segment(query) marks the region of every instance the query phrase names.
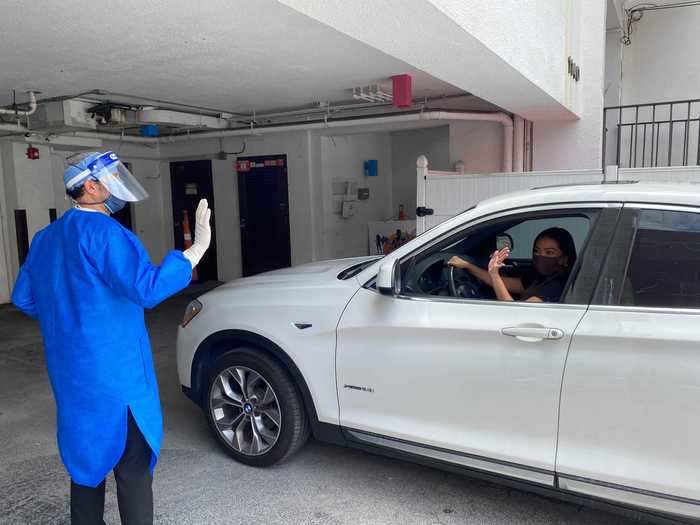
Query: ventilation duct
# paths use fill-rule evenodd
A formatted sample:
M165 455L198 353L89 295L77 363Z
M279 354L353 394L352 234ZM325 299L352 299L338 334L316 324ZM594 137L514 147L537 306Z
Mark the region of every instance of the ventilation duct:
M171 110L155 109L145 109L134 112L135 124L153 124L163 126L176 127L180 127L192 129L225 129L229 127L229 123L226 119L210 116L200 115Z
M33 131L49 132L58 134L72 131L93 130L97 129L97 122L89 112L89 108L95 104L74 100L64 100L62 101L50 102L40 104L35 113L29 120L29 128Z

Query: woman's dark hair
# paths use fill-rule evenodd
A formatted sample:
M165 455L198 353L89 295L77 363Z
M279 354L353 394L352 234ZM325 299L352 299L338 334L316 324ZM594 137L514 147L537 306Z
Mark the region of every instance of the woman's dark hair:
M71 199L76 200L80 198L84 195L84 185L80 184L82 185L71 188L73 189L68 189L67 188L66 193Z
M559 245L559 249L561 250L563 255L568 257L569 266L568 267L569 271L574 266L576 259L576 249L574 241L570 233L565 229L557 227L553 227L543 231L536 237L535 242L536 244L540 239L547 238L554 240Z

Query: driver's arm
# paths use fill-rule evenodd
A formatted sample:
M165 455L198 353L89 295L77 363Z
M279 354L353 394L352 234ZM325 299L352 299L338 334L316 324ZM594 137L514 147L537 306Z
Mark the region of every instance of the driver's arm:
M487 270L481 268L476 265L457 256L453 256L448 262L449 265L466 270L468 271L482 282L493 288L493 282L491 276ZM509 293L522 294L524 289L521 279L518 277L500 277Z

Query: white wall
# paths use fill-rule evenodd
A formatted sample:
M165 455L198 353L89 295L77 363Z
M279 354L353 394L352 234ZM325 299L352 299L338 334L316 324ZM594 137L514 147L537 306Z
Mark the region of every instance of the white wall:
M431 169L440 170L451 170L450 155L450 126L441 126L440 127L392 132L391 137L392 159L392 181L393 207L392 214L398 218L398 204L403 204L408 218L415 218L416 200L416 160L421 155L425 155L428 159Z
M436 128L327 136L317 132L304 131L247 138L244 156L287 154L289 178L290 226L293 265L323 259L368 254L367 222L391 219L398 214L398 204L402 203L410 216L415 210L415 165L418 155L427 154L434 169L450 169L453 159L461 159L474 170L491 171L488 162L497 167L500 163L502 132L500 125L487 123L461 123L453 128L445 124ZM132 204L132 224L154 263L158 264L174 245L170 172L170 161L211 159L214 187L219 279L232 280L242 275L239 210L235 156L222 161L216 158L221 146L226 151L238 151L242 146L242 138L230 138L222 140L197 140L154 147L122 143L104 143L99 149L112 149L125 161L130 163L132 171L150 194L148 201ZM28 209L30 236L49 223L48 208L56 208L60 217L71 205L65 196L62 181L66 160L74 152L53 150L42 146L39 161L24 160L25 143L0 142L0 214L5 239L0 252L0 301L6 301L10 286L3 285L5 260L10 259L9 284L13 283L18 270L13 214L14 208ZM334 209L334 182L352 181L370 190L370 200L357 202L357 214L344 220ZM371 159L378 160L379 177L364 177L363 162ZM398 168L400 176L393 176Z
M50 148L39 146L40 158L31 160L26 157L27 145L19 143L12 143L13 166L17 208L27 210L27 227L30 241L40 229L49 224L49 209L54 207L54 196L53 189L54 181L51 175L51 162Z
M464 161L464 173L493 173L503 171L503 142L504 138L503 127L500 123L490 122L472 122L467 121L450 123L449 130L450 170L458 160ZM433 166L430 157L427 158L432 169L441 169Z
M605 106L614 106L696 99L700 98L700 64L694 58L694 54L700 47L700 6L644 12L642 19L633 25L630 46L620 43L620 31L608 31L606 43L606 84ZM616 126L619 116L617 111L609 111L607 117L607 142L606 164L616 164ZM652 161L651 146L651 129L648 129L645 148L643 127L639 131L636 165L640 167ZM676 124L674 128L673 147L671 154L671 165L683 165L683 136L685 132L683 124ZM654 143L659 145L658 155L654 159L661 166L668 166L668 127L665 123L657 129L661 140L654 139ZM623 129L620 165L626 167L630 165L630 152L635 150L630 144L630 126ZM698 123L691 123L689 133L689 163L696 163L698 148ZM685 119L688 106L676 105L673 113L674 119ZM639 110L639 121L652 121L652 108L646 107ZM669 116L669 106L657 108L655 120L667 120ZM629 122L635 120L635 109L625 109L622 113L622 122ZM691 105L691 118L697 118L700 113L700 102ZM633 153L631 160L633 166L635 161Z
M622 93L623 104L632 104L700 98L700 64L696 59L697 52L700 48L700 6L644 12L643 18L634 25L630 46L624 46ZM609 58L613 57L615 53L610 53Z
M388 219L392 212L392 170L391 139L389 133L346 135L328 137L301 131L295 133L273 134L247 139L246 151L240 156L286 154L288 163L288 173L292 264L296 265L315 260L367 254L367 221ZM239 205L235 165L236 157L231 156L226 160L212 160L217 232L217 260L220 280L231 280L242 275ZM170 248L173 244L172 209L168 161L214 158L220 147L218 140L205 141L200 140L170 145L166 144L161 147L162 192L163 198L162 236ZM343 219L333 212L333 181L350 180L357 182L359 187L370 187L370 200L358 202L358 214L350 219ZM363 160L378 159L380 176L374 180L363 176ZM242 147L242 138L223 139L224 151L237 151ZM415 194L415 165L412 174Z
M148 192L150 197L145 201L132 204L132 225L135 234L139 236L154 263L159 264L172 246L165 235L162 218L166 204L170 202L171 196L164 190L165 186L164 179L169 177L169 171L164 171L158 159L136 158L122 152L122 159L129 162L134 175ZM173 236L171 228L169 235Z
M388 219L392 213L392 169L391 138L389 133L335 136L331 138L304 131L279 134L248 138L244 156L286 154L288 163L292 265L297 265L319 259L367 254L367 221ZM111 149L131 165L132 171L150 194L148 201L132 205L132 221L135 233L139 236L153 261L158 264L174 245L170 175L170 161L202 159L211 159L215 199L219 279L229 280L241 277L242 271L237 182L235 167L236 157L232 155L226 160L215 159L220 147L219 140L197 141L152 147L130 144L106 143L99 149ZM48 208L56 207L60 217L70 206L62 187L62 176L66 159L72 152L51 150L47 147L40 147L40 160L30 161L23 159L27 144L2 142L0 146L0 216L3 228L0 272L0 302L7 302L10 287L3 282L13 283L19 268L15 238L13 213L16 208L27 209L30 236L49 223ZM354 180L361 187L370 187L370 200L358 202L357 216L343 220L332 210L333 180ZM378 159L380 177L369 179L363 175L363 160ZM240 138L229 138L222 142L224 151L237 151L243 146ZM5 259L9 259L9 276L5 276ZM415 167L410 174L415 185Z
M581 78L574 88L577 92L580 120L572 122L534 122L533 169L537 171L546 170L600 168L602 164L602 127L605 56L605 3L600 0L592 0L584 2L573 2L573 19L579 22L577 31L570 45L576 49L571 52L581 69Z
M369 254L368 233L368 222L386 220L392 217L394 206L392 199L392 168L391 135L386 133L321 137L321 159L323 198L323 220L320 232L321 259L350 257ZM341 184L346 181L356 182L359 187L369 187L370 196L368 200L358 201L356 215L350 218L344 218L333 209L333 184ZM363 161L375 158L378 162L378 177L364 177Z
M22 143L4 142L0 145L3 167L3 196L4 205L2 211L6 237L4 246L9 247L8 268L9 280L13 282L19 270L19 259L17 249L14 210L19 209L26 209L27 219L27 226L30 243L36 232L49 224L49 208L55 207L54 190L52 172L52 161L49 147L43 146L37 146L41 158L32 160L26 158L27 144Z
M567 100L566 85L566 77L560 73L565 70L567 57L566 52L568 34L577 20L572 20L571 0L542 1L502 0L495 2L485 2L481 0L429 0L434 5L498 55L506 59L508 63L535 84L559 101L577 111L572 99Z
M3 148L0 148L0 305L10 301L10 278L9 274L10 266L9 258L10 254L10 249L6 242L8 237L7 224L7 218L4 185L3 160Z
M618 29L606 31L605 66L605 74L604 103L605 107L621 105L622 101L621 82L621 71L623 47L620 41L622 32Z
M290 133L270 134L263 137L254 137L247 139L246 151L240 156L272 155L287 154L290 212L291 259L293 266L314 260L315 244L312 198L311 138L307 132ZM240 241L240 226L238 205L237 176L235 169L236 156L230 156L226 161L214 160L212 165L215 196L215 212L217 219L217 261L220 279L227 280L240 277L242 269ZM171 191L168 161L203 159L213 159L220 149L219 140L198 140L194 141L161 145L163 181L163 234L169 249L173 247L173 229ZM225 151L239 151L242 146L242 138L227 138L221 142Z

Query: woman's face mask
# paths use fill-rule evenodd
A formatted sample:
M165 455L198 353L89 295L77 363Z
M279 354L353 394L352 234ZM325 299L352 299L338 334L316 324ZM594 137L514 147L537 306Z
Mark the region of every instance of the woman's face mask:
M558 273L568 265L568 257L564 256L558 244L555 240L547 238L542 238L537 241L533 250L533 264L535 271L539 274L547 277Z
M560 263L560 258L537 255L533 255L533 266L537 273L544 276L550 276L559 272L564 267Z

